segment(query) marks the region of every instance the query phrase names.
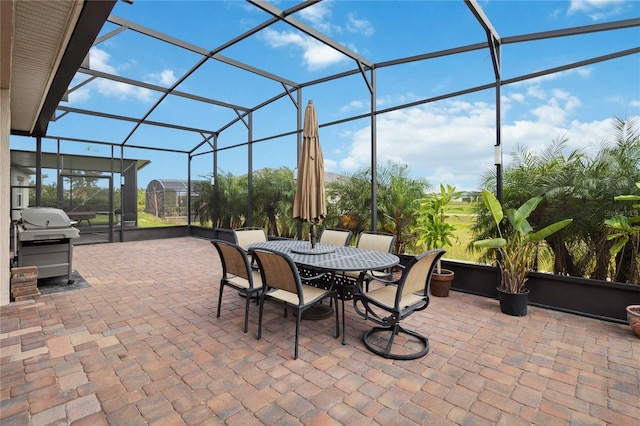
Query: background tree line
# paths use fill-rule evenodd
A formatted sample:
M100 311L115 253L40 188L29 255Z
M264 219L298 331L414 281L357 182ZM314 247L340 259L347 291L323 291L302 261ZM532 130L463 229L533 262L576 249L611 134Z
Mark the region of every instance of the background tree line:
M610 141L603 141L595 155L579 150L565 154L569 138L556 139L541 153L518 148L512 155L512 161L503 170L503 204L507 207L517 206L534 196L543 196L543 201L529 219L535 230L565 218L574 218L573 224L548 239L546 248L536 253L536 260L553 264L553 273L597 279L614 279L620 282L637 282L638 259L631 247L639 244L637 233L629 239L627 248L612 256L609 251L615 241L606 239L612 231L604 225L605 220L619 213L638 216L640 212L633 210L628 203L614 201L614 197L621 194L639 194L636 182L640 182L640 140L636 121L615 118ZM377 168L377 230L394 233L397 237L396 253L414 253L422 251L417 243L416 222L421 200L428 195L432 185L425 179L412 177L407 165L390 162ZM296 185L292 169L283 167L275 169L263 169L253 174L253 226L262 226L273 236L296 237L298 223L291 218ZM343 175L340 179L327 184L328 214L322 226L351 229L355 234L371 228L371 169L364 168ZM200 196L194 207L202 223L221 228L247 227L248 195L248 176L235 176L230 173L219 173L215 185L203 184L198 189ZM495 230L483 206L479 202L473 231L476 238L488 238ZM483 177L481 186L495 191L495 171L489 171ZM217 223L211 223L217 206Z

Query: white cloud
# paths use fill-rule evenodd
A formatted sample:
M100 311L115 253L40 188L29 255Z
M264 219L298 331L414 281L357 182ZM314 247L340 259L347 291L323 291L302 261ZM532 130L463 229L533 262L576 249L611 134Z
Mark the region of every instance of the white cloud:
M349 112L355 110L360 110L364 108L365 104L364 102L359 100L355 100L340 108L340 112L343 113Z
M379 116L377 120L378 163L383 164L390 160L408 164L414 175L426 177L434 187L441 183L454 185L460 190L477 189L482 175L494 167L493 146L496 140L494 105L481 102L474 103L452 100L447 100L414 108L396 111ZM518 94L506 100L536 102L535 106L528 111L521 112L522 118L515 121L503 122L501 136L504 163L508 164L512 153L520 146L536 151L544 149L554 140L567 137L567 153L580 148L592 156L599 148L601 143L611 135L610 119L597 120L586 122L570 119L581 104L581 100L567 90L551 89L546 92L540 90L536 93L545 95L535 97ZM332 152L328 156L337 158L329 170L337 172L350 171L370 165L370 129L368 126L342 135L350 144L344 153Z
M111 81L112 80L100 80L96 82L97 91L104 96L109 97L114 97L122 100L130 98L134 98L146 102L152 100L152 91L142 88L124 83Z
M106 97L121 99L133 99L148 102L154 99L154 92L148 89L135 86L120 82L100 78L70 94L70 102L80 102L85 101L91 98L91 93L94 91ZM116 65L112 64L112 58L110 54L104 50L94 47L90 49L90 68L99 71L111 74L118 75L119 71L129 68L132 64L128 63ZM175 82L176 78L172 70L163 70L157 73L152 73L147 76L148 82L169 86Z
M601 20L611 16L614 16L622 13L625 3L629 2L626 0L571 0L567 14L570 15L577 13L583 13L589 16L593 21Z
M311 71L323 69L331 65L347 60L348 58L336 50L309 37L287 31L280 32L268 29L263 32L263 36L270 47L279 48L292 46L303 51L303 62L309 71Z
M177 79L174 74L173 70L163 70L159 73L153 73L149 74L149 82L161 85L168 87L172 85L177 81Z
M317 3L311 6L305 8L300 11L300 18L304 19L310 22L315 25L325 26L328 18L331 17L331 2L323 2L321 3Z
M580 67L566 70L529 79L510 84L509 87L535 86L555 80L562 78L576 76L586 80L591 76L593 68L591 67Z
M543 89L542 90L540 86L532 86L528 88L526 92L527 96L538 99L542 99L542 100L546 98L546 95Z
M315 29L327 35L338 34L342 34L343 32L342 28L338 25L331 21L333 11L334 1L332 0L324 0L324 1L314 4L303 9L296 13L295 17L307 22Z
M328 170L335 170L337 165L335 161L331 159L323 158L325 167Z
M349 31L367 36L370 36L374 34L374 29L369 21L365 19L359 19L355 17L352 13L349 13L348 16L347 28Z
M510 98L518 102L518 103L522 103L525 99L525 97L523 94L519 93L515 93L511 94Z
M95 47L91 48L89 53L90 57L89 58L90 68L99 71L112 74L116 74L116 68L109 64L111 59L111 55L105 51Z
M270 29L266 29L261 33L268 46L275 48L293 47L302 50L302 64L310 71L317 71L338 63L349 60L346 56L336 50L313 39L301 33L286 31L281 32ZM303 9L298 12L298 16L303 20L309 22L312 27L328 35L344 33L343 28L340 24L331 21L334 1L328 0ZM369 36L375 32L373 27L369 21L349 13L346 18L347 22L342 24L348 32ZM358 47L347 41L337 41L356 53Z
M412 171L430 180L434 186L444 182L467 188L469 183L477 180L478 162L491 162L493 157L492 141L495 137L495 131L491 128L495 117L495 110L484 103L469 103L452 101L442 103L388 113L378 117L377 124L378 129L377 136L379 162L385 163L389 160L408 164ZM352 134L351 150L339 162L340 168L336 171L351 170L369 165L370 135L370 127L365 127Z

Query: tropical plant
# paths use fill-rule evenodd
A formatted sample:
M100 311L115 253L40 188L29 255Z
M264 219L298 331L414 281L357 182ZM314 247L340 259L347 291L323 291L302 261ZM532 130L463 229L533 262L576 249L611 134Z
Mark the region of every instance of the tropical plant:
M378 222L378 229L395 234L396 240L394 252L401 253L412 244L415 235L409 232L415 221L415 213L418 207L417 200L424 196L430 185L426 179L410 177L408 165L399 163L389 162L385 165L377 167L377 207L376 218ZM371 188L371 168L362 168L327 185L327 194L329 199L335 200L335 206L330 206L329 211L330 215L324 223L328 225L352 230L355 236L364 230L370 228L372 215L371 210L372 203ZM333 223L329 219L335 217L336 213L340 216L339 223Z
M236 177L230 172L226 173L222 172L215 175L215 186L208 183L214 175L207 176L207 181L201 181L196 184L196 190L200 195L192 207L198 216L201 224L211 222L213 227L231 229L242 226L245 220L247 213L248 200L247 177Z
M351 173L345 173L343 178L339 179L327 184L326 191L328 200L335 200L328 208L329 217L324 222L325 225L331 227L339 227L351 230L355 236L369 227L371 214L371 191L370 168L364 168ZM337 219L337 223L332 222Z
M426 179L409 177L409 165L390 162L385 167L380 169L378 173L378 206L380 223L380 227L383 231L391 233L396 236L394 248L394 253L404 253L409 245L413 244L416 234L410 230L415 223L418 206L417 200L423 197L430 184Z
M528 220L536 230L569 216L574 219L573 225L565 231L550 236L546 241L553 255L548 257L554 273L604 280L611 279L615 275L623 282L627 281L631 258L626 255L619 259L615 274L612 274L610 249L615 242L606 238L610 232L604 223L616 209L614 199L615 195L633 193L640 178L640 140L636 119L613 118L611 122L612 130L609 140L603 141L599 150L592 156L581 150L568 151L568 137L557 138L553 143L539 151L518 148L503 172L503 193L502 202L504 207L519 206L533 196L543 196L544 200ZM492 217L480 204L473 230L479 238L490 238ZM495 190L496 174L491 170L483 176L482 187Z
M455 187L440 184L440 192L431 194L419 200L419 208L416 214L416 224L413 229L416 235L416 246L423 250L430 250L438 248L445 248L452 245L452 239L457 240L455 233L455 226L447 222L447 217L445 213L445 209L452 199L459 197L460 193L455 191ZM437 273L441 273L441 269L440 260L438 260L437 267Z
M639 283L640 279L639 260L638 260L640 249L640 215L637 211L633 214L629 213L625 214L617 214L605 220L605 224L611 232L606 239L616 242L610 249L610 254L614 257L619 259L617 263L618 267L614 279L617 278L622 267L622 262L625 257L632 259L629 263L630 269L626 275L630 283ZM615 201L640 201L640 195L630 195L621 195L614 198ZM640 203L631 205L634 208L640 208ZM636 186L640 189L640 182L636 182Z
M531 261L535 261L539 243L551 235L559 231L571 223L574 219L565 219L549 225L535 233L527 218L536 210L543 197L533 197L517 208L509 208L505 210L494 194L485 189L482 193L484 205L491 214L497 230L498 237L494 238L478 240L473 243L476 247L497 250L497 262L501 272L501 278L500 290L511 293L520 293L524 292ZM503 230L503 220L505 216L510 227Z
M281 167L276 169L266 168L256 171L253 175L253 224L256 226L263 226L267 231L268 235L283 236L287 236L288 230L293 222L292 214L293 202L296 190L296 183L294 179L292 170L285 167Z

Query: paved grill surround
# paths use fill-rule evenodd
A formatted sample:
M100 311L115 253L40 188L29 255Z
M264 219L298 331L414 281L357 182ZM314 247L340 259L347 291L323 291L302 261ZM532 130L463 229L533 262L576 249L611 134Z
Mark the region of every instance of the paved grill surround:
M365 349L360 337L372 326L347 308L347 346L326 333L324 321L309 321L300 331L300 359L292 360L294 318L283 319L281 308L266 306L263 340L256 340L257 307L253 304L248 334L242 332L244 302L236 292L226 292L222 317L214 317L221 269L215 249L207 240L190 238L79 246L74 249L74 267L92 285L88 288L48 295L0 308L0 424L70 424L111 425L218 424L244 425L261 424L388 424L597 424L636 425L640 414L640 341L628 326L532 307L526 317L510 317L500 313L495 300L454 292L447 298L433 298L428 309L410 316L407 324L430 338L431 350L426 357L413 361L392 361L375 356Z

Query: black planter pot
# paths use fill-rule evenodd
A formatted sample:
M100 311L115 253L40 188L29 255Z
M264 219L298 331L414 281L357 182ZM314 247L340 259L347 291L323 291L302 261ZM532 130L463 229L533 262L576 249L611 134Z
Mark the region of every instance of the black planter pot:
M529 289L524 289L524 293L509 293L497 288L501 312L513 316L527 316L527 306L529 293Z

